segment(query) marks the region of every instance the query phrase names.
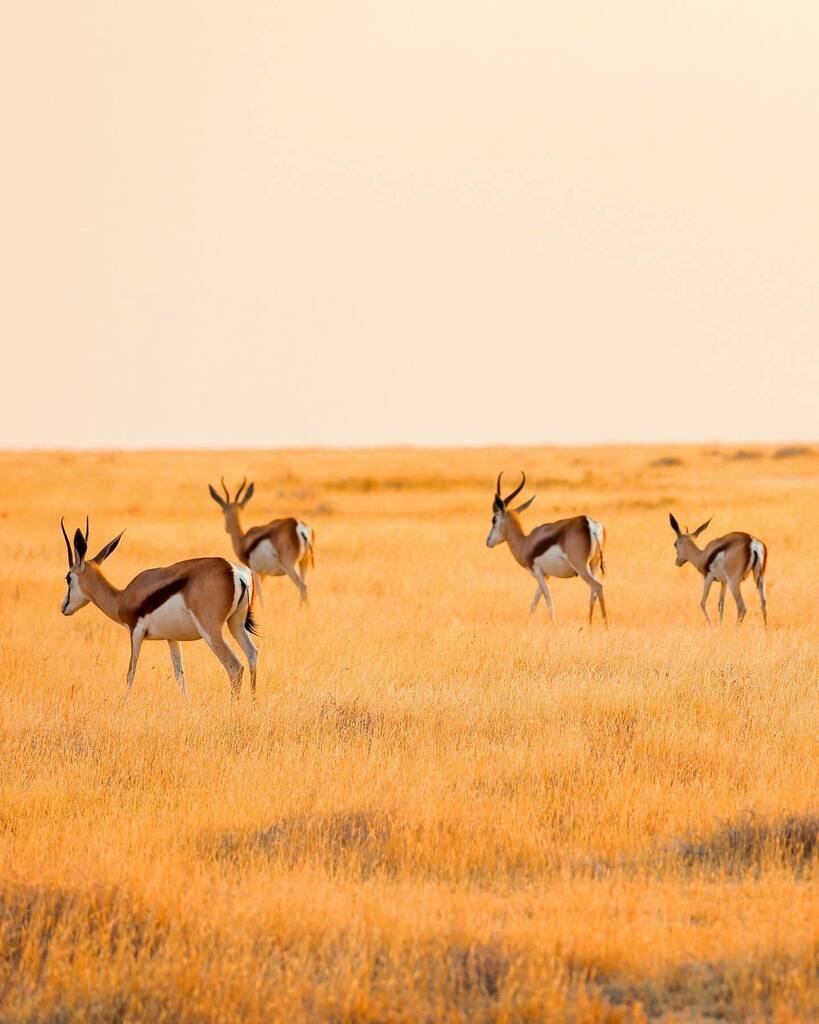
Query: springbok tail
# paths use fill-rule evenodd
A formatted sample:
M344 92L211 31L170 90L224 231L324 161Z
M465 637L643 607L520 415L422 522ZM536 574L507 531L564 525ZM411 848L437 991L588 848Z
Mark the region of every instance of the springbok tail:
M305 545L305 549L309 555L311 567L315 567L314 543L315 533L312 529L302 522L298 522L296 527L297 533Z
M258 628L254 618L252 609L254 594L254 590L251 576L251 583L249 587L244 578L240 578L240 586L241 590L240 597L240 606L247 596L247 607L244 625L245 630L251 635L258 636L259 634Z
M750 562L748 567L753 573L756 582L763 578L766 570L767 560L767 549L763 542L753 538L750 545Z
M599 557L599 562L601 575L605 575L606 571L604 559L605 527L602 524L587 516L592 553L592 558L596 547Z

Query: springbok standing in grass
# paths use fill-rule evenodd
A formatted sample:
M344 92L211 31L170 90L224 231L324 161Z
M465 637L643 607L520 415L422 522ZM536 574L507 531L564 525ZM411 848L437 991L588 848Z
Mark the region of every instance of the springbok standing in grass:
M582 515L539 526L527 535L521 526L519 514L531 505L534 495L515 509L509 509L510 502L522 491L527 479L524 472L519 486L504 499L501 495L501 473L498 477L493 506L492 528L487 538L487 546L491 548L505 541L509 546L515 559L536 578L538 585L530 609L533 614L542 593L552 621L554 617L553 605L547 582L549 577L566 578L581 577L590 588L589 624L591 623L595 601L599 599L603 620L607 622L603 586L595 573L604 574L603 547L605 540L605 530L601 524L588 516Z
M711 622L707 608L707 599L712 583L720 581L719 622L723 622L724 607L726 587L730 589L737 606L739 624L748 612L739 586L752 571L760 599L763 619L767 626L765 575L768 550L762 541L744 532L734 532L712 540L703 550L698 547L694 540L710 525L711 518L692 532L682 531L674 515L670 513L669 520L675 533L676 565L681 566L690 561L704 577L704 585L701 607L709 626Z
M100 567L118 546L122 533L109 542L92 559L87 559L88 519L84 534L77 528L72 548L62 520L61 527L68 554L67 592L61 607L62 614L69 616L91 602L115 622L128 628L131 641L131 655L127 678L126 698L130 693L143 640L164 640L168 642L175 677L183 696L187 696L180 642L204 639L228 673L233 697L238 698L241 688L243 665L224 640L223 627L225 622L249 662L252 698L256 690L257 650L250 636L256 632L252 616L253 577L246 568L234 565L221 557L202 557L179 562L165 568L149 569L138 574L123 590L119 590L106 579Z
M223 511L226 532L230 535L235 553L242 563L251 569L256 587L261 596L261 575L279 576L286 575L298 587L302 602L307 599L306 574L308 563L314 567L314 531L304 523L292 517L273 520L265 525L250 528L246 533L242 530L239 515L253 495L255 483L251 482L242 496L246 481L245 477L232 502L223 477L221 481L225 496L223 500L213 486L209 485L210 495Z

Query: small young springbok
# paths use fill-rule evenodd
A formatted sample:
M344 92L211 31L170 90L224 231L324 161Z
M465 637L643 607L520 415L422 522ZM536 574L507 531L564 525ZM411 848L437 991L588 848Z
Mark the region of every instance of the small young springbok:
M233 697L239 699L244 665L224 641L223 628L225 622L247 658L250 670L251 698L256 695L257 650L251 638L255 631L252 614L253 580L250 572L219 557L205 557L182 561L168 567L149 569L138 574L122 591L105 579L100 567L119 545L122 533L109 542L92 558L87 559L88 519L84 535L78 528L74 536L73 550L61 519L61 527L68 554L67 592L61 606L62 613L68 617L89 603L93 603L113 621L128 628L131 641L131 656L127 676L126 698L130 695L142 642L146 640L167 640L175 677L183 696L187 696L180 642L204 639L228 673Z
M586 515L582 515L539 526L527 535L521 526L519 514L531 505L534 495L515 509L509 509L509 504L522 490L526 481L524 472L519 486L504 499L501 495L501 473L498 477L493 504L492 526L486 542L490 548L505 541L509 546L515 559L536 578L538 585L529 612L534 613L542 592L552 621L554 617L553 605L547 582L548 577L566 578L581 577L590 588L589 622L591 624L595 601L599 600L603 619L607 623L603 586L595 573L599 569L601 575L605 573L603 554L605 531L602 524Z
M261 577L265 575L278 576L286 575L298 588L302 601L307 600L306 574L308 563L314 567L314 531L304 523L292 517L273 520L265 525L254 527L244 532L240 523L239 514L253 496L255 486L252 481L242 497L246 481L245 477L232 502L223 477L221 481L225 496L224 500L210 484L208 492L223 511L226 532L230 535L235 553L242 563L251 569L256 587L261 597Z
M707 608L707 599L712 583L720 581L719 614L720 625L723 620L726 587L730 589L737 606L739 624L748 612L739 586L752 571L759 595L764 622L767 626L767 607L765 585L765 575L767 559L767 548L762 541L745 532L733 532L712 540L703 550L698 547L694 540L710 525L711 518L691 532L681 530L674 514L669 514L670 525L675 533L676 564L679 568L689 561L704 576L704 585L701 607L709 626L711 622Z

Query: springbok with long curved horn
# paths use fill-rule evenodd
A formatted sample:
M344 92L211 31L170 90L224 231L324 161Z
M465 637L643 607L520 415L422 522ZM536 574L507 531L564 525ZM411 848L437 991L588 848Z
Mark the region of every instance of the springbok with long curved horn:
M498 477L492 512L492 526L486 542L490 548L504 542L508 544L516 561L535 577L538 585L530 609L533 614L542 593L552 621L554 617L553 605L547 582L549 577L566 578L581 577L590 588L589 624L592 620L595 601L599 600L603 618L607 623L607 617L602 583L597 577L596 572L605 573L603 554L605 531L603 525L585 514L538 526L527 535L520 524L519 514L531 505L534 495L516 508L510 510L509 505L525 486L526 477L523 471L520 485L504 499L501 495L501 473Z
M109 542L92 558L87 558L88 519L84 535L78 528L72 546L61 519L61 527L68 554L67 592L61 606L62 613L68 617L89 603L93 603L112 620L128 629L131 641L131 656L127 676L126 697L130 694L142 643L146 640L164 640L168 643L175 677L183 696L187 696L180 642L204 639L229 675L233 698L239 698L244 666L222 637L225 622L247 658L250 670L251 696L256 697L257 650L251 638L255 631L252 613L253 584L251 572L220 557L196 558L141 572L121 591L102 574L101 565L119 545L122 533Z
M225 497L221 497L213 486L209 484L209 493L224 513L225 529L230 536L236 556L252 571L257 589L261 596L261 577L266 575L275 576L288 576L298 588L302 601L307 599L306 575L308 564L314 566L315 531L299 520L289 517L273 520L265 525L251 528L245 532L241 527L240 514L253 495L255 487L252 481L244 491L247 481L245 477L232 501L223 477L221 482Z
M675 533L676 565L679 567L690 561L704 577L704 585L701 603L702 610L709 625L711 621L707 609L707 600L711 586L716 581L720 582L719 621L723 622L725 596L726 588L730 589L737 606L739 624L744 620L747 610L740 588L743 580L752 572L759 595L764 622L767 626L767 605L765 585L765 575L767 560L767 547L762 541L745 532L733 532L712 540L701 550L694 541L710 526L711 518L691 532L681 529L674 515L670 513L669 521Z

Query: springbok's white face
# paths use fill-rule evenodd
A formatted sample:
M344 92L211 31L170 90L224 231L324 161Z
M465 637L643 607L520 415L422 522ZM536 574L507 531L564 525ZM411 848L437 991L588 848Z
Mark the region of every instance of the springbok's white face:
M501 486L502 472L498 477L492 509L492 525L486 543L489 549L507 540L507 526L510 513L516 514L526 509L534 501L534 496L516 508L509 510L509 504L521 491L526 484L526 474L522 472L520 485L515 489L504 499L501 495Z
M78 528L75 534L73 548L65 529L63 520L61 520L61 528L66 547L68 560L68 572L66 576L67 592L60 607L63 615L70 616L93 600L85 588L90 576L118 546L122 533L109 542L87 563L86 559L89 524L86 518L86 527L84 535Z
M492 525L486 541L487 546L491 548L505 541L504 529L506 517L506 510L496 501L493 505L493 510Z
M82 585L82 574L73 569L71 569L66 576L67 590L66 595L61 606L61 611L63 615L70 616L90 602L90 598L84 591Z

